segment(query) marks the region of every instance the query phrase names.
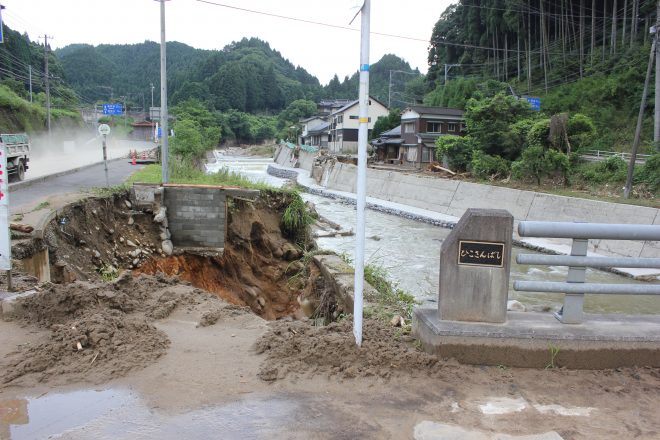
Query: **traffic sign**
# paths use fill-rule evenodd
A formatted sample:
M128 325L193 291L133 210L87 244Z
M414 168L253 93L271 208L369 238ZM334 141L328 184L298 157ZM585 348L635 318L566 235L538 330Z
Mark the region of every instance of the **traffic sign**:
M110 126L106 124L101 124L100 126L99 124L98 130L99 134L103 135L107 135L110 134L111 130Z
M533 110L538 111L542 110L541 109L541 99L537 97L526 97L527 102L529 103Z
M123 113L123 106L120 102L116 104L103 104L103 114L106 115L122 115Z

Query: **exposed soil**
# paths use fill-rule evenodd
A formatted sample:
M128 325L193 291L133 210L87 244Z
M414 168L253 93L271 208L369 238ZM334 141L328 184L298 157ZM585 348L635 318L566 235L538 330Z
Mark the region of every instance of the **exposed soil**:
M126 272L112 283L95 283L78 281L65 285L50 285L36 294L21 301L21 308L16 312L15 319L23 325L48 330L36 342L20 346L5 359L3 383L12 385L23 382L48 382L63 383L87 381L98 383L123 376L132 370L142 368L156 360L166 352L170 343L168 337L154 326L154 321L166 318L178 307L203 311L202 316L214 315L212 322L207 318L200 319L200 325L211 325L224 315L248 312L234 309L225 311L226 303L204 291L162 276L153 277L144 275L133 277L130 272Z
M206 257L186 255L161 258L153 258L140 266L135 273L162 273L176 276L217 295L230 303L242 306L247 306L264 319L273 320L288 316L300 318L298 297L307 280L303 275L304 267L299 260L303 254L302 250L282 235L280 228L281 213L288 202L281 194L260 198L254 202L235 200L229 216L227 237L223 257Z
M269 324L271 331L259 340L256 345L257 352L267 354L267 361L263 365L259 375L262 380L270 381L290 376L308 376L321 375L346 379L360 377L371 377L386 378L404 374L408 376L428 375L432 372L440 369L443 362L436 356L420 351L414 347L414 339L400 328L396 328L382 321L366 319L363 324L363 341L361 347L357 347L352 333L353 325L352 320L345 319L325 326L312 326L305 322L277 322Z

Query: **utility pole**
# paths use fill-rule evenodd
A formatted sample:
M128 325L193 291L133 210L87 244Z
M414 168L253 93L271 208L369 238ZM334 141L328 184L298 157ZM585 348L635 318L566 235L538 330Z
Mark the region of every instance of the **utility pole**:
M33 96L32 79L32 67L33 66L29 65L29 91L30 101L32 104L33 100Z
M389 70L389 74L388 95L388 108L391 108L392 86L392 73L399 73L403 74L417 76L420 75L413 72L408 72L400 70ZM399 100L399 102L404 102L401 100ZM405 84L405 79L404 82Z
M444 84L446 84L448 80L448 74L452 67L459 67L462 65L460 64L444 64Z
M658 29L656 28L652 43L647 69L644 86L638 117L635 134L628 170L627 177L624 189L624 198L629 198L632 186L633 175L637 152L640 142L644 111L646 105L648 89L653 66L653 60L655 55L658 39Z
M357 346L361 347L362 341L363 298L364 280L365 226L367 156L367 148L369 117L369 61L370 39L370 8L371 0L364 0L361 10L361 41L360 64L359 101L358 161L357 192L356 247L355 256L354 293L354 327L353 331Z
M123 99L124 115L124 126L126 129L127 125L128 109L126 104L127 100L127 96L126 95L119 97Z
M48 51L48 36L44 35L45 44L44 48L45 70L45 77L46 99L47 121L48 135L50 139L51 133L51 112L50 93L49 74Z
M154 105L154 87L153 83L150 84L151 90L151 107L155 106Z
M168 183L169 178L168 161L168 119L167 96L166 56L165 12L165 2L169 0L155 0L160 2L161 45L160 49L161 61L161 102L160 121L162 137L161 157L162 171L162 183Z
M655 92L654 115L654 136L653 140L655 145L656 150L660 151L660 52L660 45L656 44L656 51L655 58L656 56L655 73ZM660 26L660 0L658 0L656 10L656 22L655 26L656 36Z

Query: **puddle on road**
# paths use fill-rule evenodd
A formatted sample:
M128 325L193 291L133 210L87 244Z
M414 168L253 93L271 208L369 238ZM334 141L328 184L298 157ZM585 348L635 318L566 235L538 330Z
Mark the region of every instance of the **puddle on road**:
M95 419L107 415L120 408L127 406L136 406L139 401L131 392L120 390L107 390L103 391L85 390L68 393L6 400L0 401L0 439L23 440L44 439L63 432L69 429L84 425Z
M86 390L62 394L54 394L35 398L15 399L0 401L0 439L15 440L57 439L70 440L124 440L155 439L165 440L218 438L220 432L223 439L296 439L310 438L316 432L332 432L342 435L341 422L354 417L333 407L332 403L319 400L312 396L249 397L223 405L206 407L181 414L169 415L148 407L136 394L127 390L111 390L98 391ZM368 426L364 426L364 434L372 429Z

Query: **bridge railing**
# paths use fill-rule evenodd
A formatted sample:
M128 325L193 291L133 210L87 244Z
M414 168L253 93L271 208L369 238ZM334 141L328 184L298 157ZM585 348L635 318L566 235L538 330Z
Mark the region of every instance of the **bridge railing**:
M607 267L660 269L660 258L610 257L587 257L588 239L595 239L660 241L660 226L648 225L613 224L524 221L519 223L518 232L521 237L572 238L571 255L553 255L519 254L516 259L518 264L537 265L565 266L569 268L566 282L514 281L514 290L532 292L561 292L565 294L563 308L554 315L562 322L569 324L580 324L583 319L583 310L584 294L660 295L660 284L601 284L585 282L586 267L599 268Z

